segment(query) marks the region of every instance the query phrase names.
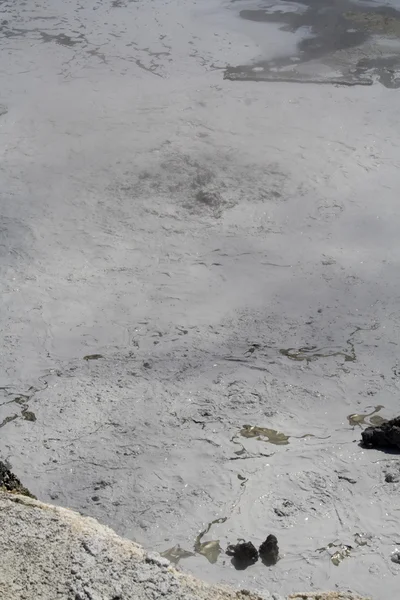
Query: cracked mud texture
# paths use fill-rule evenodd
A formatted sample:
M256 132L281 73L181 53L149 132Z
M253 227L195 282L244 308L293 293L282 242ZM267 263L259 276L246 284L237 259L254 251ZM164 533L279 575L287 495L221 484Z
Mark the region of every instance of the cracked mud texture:
M2 64L0 110L1 181L0 256L1 281L0 456L34 495L93 516L149 549L181 556L178 566L209 581L287 595L297 590L348 589L379 600L398 595L399 566L389 560L398 543L397 509L399 482L384 482L385 473L398 473L393 457L359 446L361 430L376 418L389 419L398 414L400 317L398 190L400 186L398 125L400 113L397 91L379 84L342 88L326 85L237 83L222 79L226 65L252 64L262 54L269 62L294 36L293 57L299 37L276 24L241 19L238 11L255 7L213 1L96 2L29 0L24 3L0 2ZM269 530L279 538L280 560L269 569L259 561L249 569L237 572L220 549L236 539L250 539L259 548ZM349 545L352 553L335 566L331 555ZM366 545L354 544L359 535L365 536ZM364 58L375 57L363 46Z

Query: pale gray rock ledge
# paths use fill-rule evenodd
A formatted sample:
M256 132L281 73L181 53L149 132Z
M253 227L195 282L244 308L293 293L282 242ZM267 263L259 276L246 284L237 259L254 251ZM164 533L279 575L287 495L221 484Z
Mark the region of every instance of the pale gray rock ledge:
M293 594L287 598L266 592L252 592L207 584L174 568L168 560L155 553L148 553L132 541L119 537L114 531L92 519L67 509L42 503L28 497L0 491L0 557L0 599L5 600L157 600L162 598L168 600L367 600L349 593L326 592Z

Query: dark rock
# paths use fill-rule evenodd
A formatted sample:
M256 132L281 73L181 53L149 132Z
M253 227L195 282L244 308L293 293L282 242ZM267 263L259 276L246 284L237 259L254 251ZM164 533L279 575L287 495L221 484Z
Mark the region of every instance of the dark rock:
M352 478L345 475L339 474L338 475L338 479L346 481L351 484L355 484L358 482Z
M250 542L244 542L234 545L229 545L225 553L233 557L233 562L234 566L238 569L244 569L248 566L257 562L258 558L258 554L257 550L254 545Z
M212 415L212 413L210 411L206 410L202 410L200 411L199 411L201 416L206 417L211 417Z
M103 480L100 480L94 484L94 490L97 491L101 489L105 489L106 487L111 486L111 483L107 482Z
M400 552L396 551L391 555L391 561L397 564L400 564Z
M398 483L400 480L400 464L396 464L398 465L393 465L390 471L384 471L385 478L385 482L388 483Z
M99 354L93 354L91 355L87 355L83 357L83 360L87 361L94 360L98 360L104 358L103 355Z
M366 428L362 433L362 442L367 447L387 449L394 449L400 451L400 416L384 423L379 426L371 426Z
M27 410L23 410L21 414L24 419L29 421L34 422L36 421L36 417L34 413L34 412Z
M270 566L276 564L279 558L279 550L277 538L273 535L271 533L261 545L259 549L259 554L262 560L265 565Z
M33 498L36 498L29 491L29 490L22 485L20 481L7 467L1 460L0 463L0 490L23 495Z

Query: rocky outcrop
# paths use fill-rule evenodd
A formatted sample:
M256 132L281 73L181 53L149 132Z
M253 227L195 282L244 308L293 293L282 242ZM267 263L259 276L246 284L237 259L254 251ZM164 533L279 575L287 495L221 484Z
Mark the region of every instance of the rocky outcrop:
M7 466L4 462L0 461L0 490L25 495L30 497L35 498L22 484L18 478L9 470Z
M398 452L400 451L400 416L385 422L378 426L369 426L361 433L363 445L367 447L379 448L385 450L394 450Z
M162 598L166 600L272 600L282 599L265 591L261 595L206 584L173 568L168 560L155 553L147 553L134 542L121 538L114 532L96 521L64 508L48 505L26 496L0 491L0 552L1 558L0 581L0 599L8 600L157 600ZM304 600L360 600L355 596L349 594L331 593L307 594L293 594L289 599Z

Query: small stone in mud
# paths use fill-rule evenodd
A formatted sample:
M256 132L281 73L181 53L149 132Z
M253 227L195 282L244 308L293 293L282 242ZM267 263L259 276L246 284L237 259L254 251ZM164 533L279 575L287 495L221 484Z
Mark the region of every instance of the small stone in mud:
M23 410L22 412L22 416L25 420L29 421L34 422L36 421L36 417L33 411Z
M357 481L345 475L339 474L338 475L338 479L341 480L347 481L348 483L355 484L357 483Z
M152 361L148 360L143 363L143 367L147 369L150 369L152 366Z
M229 545L226 551L226 554L233 557L233 559L237 568L243 569L250 565L255 563L258 559L258 554L257 550L254 545L250 542L243 542L235 545Z
M400 450L400 417L397 417L378 426L371 426L366 428L362 433L362 440L364 445L371 448L393 449Z
M395 480L393 474L389 473L388 472L385 476L385 482L389 483L393 483Z
M91 355L87 355L83 357L83 360L87 361L92 360L96 360L104 358L103 355L99 354L95 354Z
M276 536L270 534L266 539L261 545L259 549L259 554L262 560L265 565L270 566L276 564L279 558L279 549L277 540Z
M99 480L101 481L95 482L94 486L94 490L96 491L101 489L105 489L106 487L111 486L111 483L103 480Z
M95 496L91 496L93 497L91 498L93 502L98 502L100 501L100 497L96 495L93 495Z
M203 417L211 417L212 415L212 413L210 411L206 410L202 410L198 412L200 413L199 414Z
M391 561L397 564L400 564L400 553L399 551L395 551L391 556Z

